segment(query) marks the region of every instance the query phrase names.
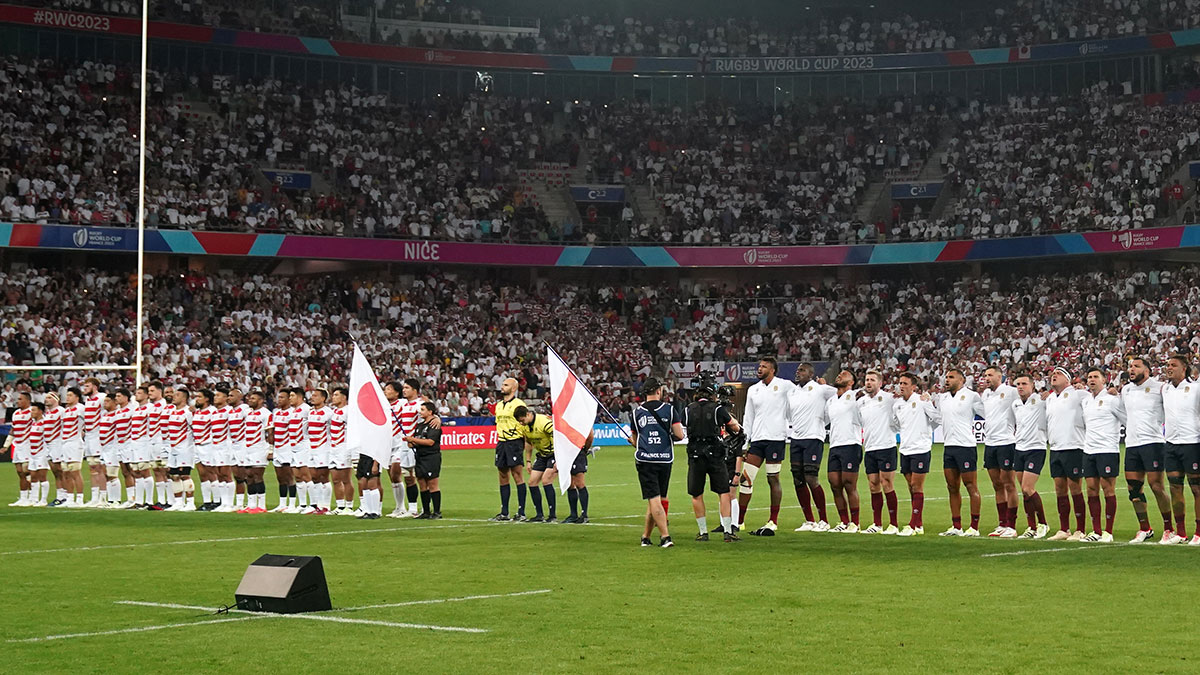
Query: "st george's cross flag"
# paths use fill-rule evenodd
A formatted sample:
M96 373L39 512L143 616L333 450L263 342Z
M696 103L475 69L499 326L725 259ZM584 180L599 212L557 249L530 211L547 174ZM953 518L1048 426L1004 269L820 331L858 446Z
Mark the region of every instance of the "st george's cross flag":
M547 346L547 353L552 407L554 452L561 492L565 493L571 484L570 468L591 434L597 413L598 401L577 378L553 348Z
M371 457L380 463L380 467L387 467L390 461L393 429L391 410L372 368L356 343L355 345L349 383L350 394L347 409L347 442L360 453Z

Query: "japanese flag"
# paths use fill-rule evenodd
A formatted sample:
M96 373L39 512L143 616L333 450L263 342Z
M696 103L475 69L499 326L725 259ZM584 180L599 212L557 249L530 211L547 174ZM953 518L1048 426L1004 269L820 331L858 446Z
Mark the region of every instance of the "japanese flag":
M372 369L359 347L355 343L349 383L350 394L347 409L347 441L352 448L357 447L360 453L371 457L380 463L380 467L387 467L390 461L392 438L392 418L391 409Z
M552 348L548 347L548 361L552 408L554 451L561 492L565 493L570 484L570 468L592 432L599 402L577 379L575 375Z

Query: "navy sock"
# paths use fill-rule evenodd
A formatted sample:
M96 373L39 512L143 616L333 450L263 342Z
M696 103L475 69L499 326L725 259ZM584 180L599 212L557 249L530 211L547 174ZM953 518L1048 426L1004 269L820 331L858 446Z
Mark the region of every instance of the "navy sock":
M296 484L292 484L288 486L288 497L297 497L297 488Z
M526 508L527 486L523 483L517 485L518 505L518 513L523 515Z
M547 485L543 487L545 493L548 506L548 511L551 518L555 517L556 511L556 491L554 485Z
M543 507L542 505L541 492L535 488L529 491L536 511L536 515L540 517L543 516Z
M285 498L290 495L288 495L288 486L281 484L278 487L279 495L281 498Z
M499 485L501 501L501 513L506 516L509 512L509 504L511 493L511 485L507 484Z
M567 495L570 507L570 516L574 518L578 516L578 491L574 488L569 488L567 491Z
M589 506L589 494L587 486L578 488L578 492L580 503L582 516L587 516Z

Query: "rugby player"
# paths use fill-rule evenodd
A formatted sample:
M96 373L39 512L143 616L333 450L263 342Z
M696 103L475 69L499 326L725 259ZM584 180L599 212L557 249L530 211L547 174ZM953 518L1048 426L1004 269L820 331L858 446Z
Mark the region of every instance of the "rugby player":
M290 388L282 388L276 392L275 400L276 405L270 416L271 440L273 448L272 461L276 474L279 494L279 504L270 512L275 513L296 512L297 490L292 464L293 456L289 435L291 413L290 409L291 405Z
M992 537L1010 538L1015 535L1017 504L1017 487L1015 483L1015 445L1013 403L1018 394L1013 386L1003 382L1002 371L996 366L989 366L984 372L984 388L980 395L984 405L984 465L994 490L999 525L987 536Z
M191 475L196 455L192 429L193 415L188 403L191 394L189 390L182 386L174 388L172 402L166 418L166 438L169 446L168 453L168 473L172 476L171 483L173 499L168 511L195 511L194 496L194 482Z
M48 451L45 442L45 404L40 402L31 402L30 407L30 414L27 437L28 459L26 466L30 474L31 492L31 506L40 507L48 506L47 500L50 494L50 489L47 474L49 463Z
M1149 521L1144 486L1148 484L1156 500L1164 526L1161 544L1176 544L1185 540L1175 533L1172 523L1171 499L1165 484L1165 460L1163 383L1150 375L1148 363L1141 357L1133 357L1128 364L1129 381L1120 390L1120 399L1126 413L1124 473L1130 500L1139 524L1139 530L1130 543L1142 543L1150 539L1154 534Z
M102 402L105 395L101 390L98 378L90 377L84 380L81 386L84 406L84 457L88 464L91 499L84 505L90 508L101 507L101 490L107 479L104 465L100 460L99 443L97 427L102 409Z
M783 497L779 476L785 451L788 416L788 395L794 384L776 376L778 364L774 358L767 357L759 360L757 372L760 381L748 387L743 426L746 430L748 445L744 460L742 480L739 489L739 529L743 525L759 470L764 464L770 493L770 513L767 523L750 534L761 536L773 536L778 529L778 515Z
M411 435L419 419L420 406L425 400L419 393L420 382L414 378L405 379L397 390L395 383L389 384L395 391L389 394L385 387L385 394L391 402L393 394L398 395L393 404L395 434L389 475L396 504L395 510L389 516L394 517L415 517L418 513L419 488L415 476L416 455L414 449L403 441L403 437ZM436 419L431 422L440 428L440 420Z
M191 423L192 434L195 451L196 466L201 482L201 504L196 510L205 512L215 510L219 505L213 489L217 476L216 469L217 453L213 443L213 427L216 408L213 404L215 393L211 390L203 389L196 392Z
M62 406L60 435L61 439L61 463L63 480L68 494L64 506L75 508L85 507L81 470L84 453L84 406L82 402L83 395L80 389L72 387L67 390L64 407Z
M356 449L352 448L347 441L347 422L348 388L338 387L333 390L331 398L333 405L332 416L330 422L330 465L334 499L337 505L330 513L334 515L352 515L354 502L354 489L352 472L357 456Z
M308 468L310 480L308 491L310 497L308 506L300 513L318 515L326 515L330 501L328 470L330 450L330 426L333 415L332 409L326 405L327 393L322 389L314 389L309 395L310 403L305 422L305 438L299 446L306 450L302 464Z
M1056 367L1051 373L1049 390L1042 394L1046 405L1047 427L1051 476L1054 482L1060 525L1060 530L1049 541L1081 541L1084 537L1086 510L1082 492L1083 466L1084 424L1082 413L1083 398L1087 395L1079 387L1071 388L1071 375L1063 367ZM1076 527L1072 533L1068 523L1073 505L1075 515Z
M241 460L247 485L247 506L239 513L256 514L266 513L266 504L264 475L271 446L271 413L265 406L265 395L260 391L252 391L247 396L247 409L243 422L243 440L244 448Z
M899 394L893 405L893 409L900 436L900 469L907 482L910 494L912 514L909 523L899 532L899 536L915 536L924 534L923 521L924 483L930 468L933 429L941 423L941 413L933 404L929 394L920 392L921 382L915 374L906 372L900 375Z
M981 497L977 486L978 449L974 432L974 418L985 413L984 402L977 392L966 388L966 377L960 369L952 368L945 375L947 390L930 398L940 414L944 441L943 470L948 488L952 525L939 536L954 536L977 537L981 508ZM962 500L961 487L966 487L969 500L970 526L963 530L961 512Z
M829 426L829 454L827 474L840 522L829 531L841 533L859 533L859 517L860 511L857 481L863 453L862 449L863 427L860 409L853 389L855 378L849 371L842 370L835 379L836 393L824 403L823 419Z
M311 473L307 465L308 459L308 444L305 427L310 407L306 402L304 389L298 387L287 389L290 405L288 419L288 444L296 489L296 504L285 513L303 513L309 505L309 493L311 486Z
M154 451L149 435L149 417L151 411L147 386L138 386L134 392L134 400L131 404L129 450L129 461L134 482L134 488L130 500L134 509L146 509L152 502L154 494L154 480L151 474L152 462L154 458Z
M523 474L523 458L524 440L519 429L519 422L512 416L517 407L524 407L524 402L516 396L518 382L512 377L503 380L501 387L501 398L495 403L495 421L497 429L497 444L495 450L495 465L499 474L499 489L501 505L501 511L490 519L499 522L506 522L514 519L509 517L509 505L511 494L510 481L516 483L518 499L518 510L515 520L519 522L525 520L525 510L527 490Z
M244 420L250 408L243 400L242 391L237 387L231 387L228 391L228 398L227 402L228 410L228 431L230 450L230 466L234 485L233 509L238 512L247 508L248 497L247 466L245 462Z
M826 402L836 395L835 388L826 384L823 380L813 380L814 369L811 363L800 363L797 368L793 387L788 391L787 398L790 432L789 443L791 451L791 472L795 491L806 521L794 531L801 532L825 532L830 529L827 519L825 493L819 481L819 477L826 436L824 413ZM816 509L816 519L814 520L814 505Z
M31 483L29 466L30 458L29 434L33 416L31 394L27 391L21 391L18 395L17 407L12 416L10 432L5 441L5 447L11 447L13 464L18 478L19 488L19 499L8 506L21 507L33 506L39 501L38 488Z
M1120 398L1109 393L1106 388L1106 378L1100 369L1092 368L1086 374L1087 391L1083 395L1082 411L1085 428L1083 450L1084 467L1083 472L1087 488L1088 506L1092 519L1093 531L1082 539L1086 542L1113 543L1112 530L1116 515L1117 503L1115 492L1115 483L1120 461L1120 428L1126 421L1126 412ZM1101 490L1104 498L1105 524L1101 529Z
M1164 465L1167 472L1176 524L1175 533L1182 539L1186 538L1185 520L1186 508L1183 486L1185 474L1193 496L1195 512L1195 531L1188 545L1200 547L1200 385L1187 377L1190 365L1188 356L1177 354L1169 358L1165 367L1166 382L1162 392L1164 409L1165 445Z
M170 399L165 398L166 392L162 383L155 381L148 384L148 400L149 404L148 433L153 451L152 473L154 477L155 499L148 509L158 511L166 508L170 502L169 494L170 483L167 473L167 458L169 445L166 440L166 423Z
M883 378L879 371L868 371L865 376L864 387L855 394L864 431L863 438L863 469L867 476L871 496L874 524L860 531L861 534L878 534L893 535L898 534L898 500L894 490L894 475L897 464L896 432L898 428L894 410L896 399L891 393L882 390ZM882 526L882 512L886 502L890 523L886 529Z
M129 466L130 434L132 423L132 396L128 389L118 389L113 395L117 405L114 420L114 442L110 445L111 451L105 462L108 476L109 502L110 508L129 508L132 504L132 490L126 490L126 501L121 503L122 485L132 482Z
M55 499L47 505L51 507L63 506L66 502L67 493L61 466L61 441L62 411L58 395L54 393L47 393L44 398L44 407L42 417L42 439L51 472L54 477L55 489Z
M1041 497L1037 490L1037 483L1046 460L1047 435L1047 404L1034 394L1032 376L1023 373L1016 378L1016 396L1009 405L1009 410L1015 422L1014 445L1015 450L1014 459L1028 527L1021 537L1026 538L1040 539L1046 536L1048 529ZM1001 537L1010 539L1015 533L1015 528L1008 527ZM1060 521L1066 522L1065 512L1060 512Z
M211 510L215 512L233 512L236 487L233 477L232 466L234 462L229 430L229 416L231 409L228 403L228 388L220 383L213 391L212 436L212 454L215 464L213 468L214 481L209 488L216 504Z

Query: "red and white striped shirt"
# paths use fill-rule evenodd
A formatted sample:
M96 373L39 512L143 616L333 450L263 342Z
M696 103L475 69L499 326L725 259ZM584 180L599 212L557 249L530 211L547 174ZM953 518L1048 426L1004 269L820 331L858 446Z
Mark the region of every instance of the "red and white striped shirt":
M169 412L169 405L165 400L161 399L160 400L148 403L147 430L148 437L154 440L159 441L163 440L166 419Z
M42 453L46 449L45 436L45 419L40 420L30 420L27 439L28 443L28 451L31 456L36 456Z
M119 446L124 445L129 442L132 423L132 417L133 411L132 404L127 404L126 406L119 408L115 411L115 438L116 442Z
M42 440L47 447L61 441L61 428L63 408L57 405L52 408L48 406L43 414L42 435Z
M410 401L401 398L402 404L398 411L399 421L403 435L408 436L412 434L419 419L419 409L421 405L425 400L423 397L418 397Z
M138 405L134 404L130 414L130 423L129 440L132 442L139 442L148 439L148 424L150 412L150 405L147 403Z
M243 442L247 448L252 448L265 442L265 432L271 422L272 415L264 406L257 409L248 409L244 418L244 425Z
M332 409L327 406L323 406L318 408L314 407L308 411L306 425L309 447L316 449L328 448L330 440L330 422L332 418Z
M226 405L214 409L210 423L212 443L217 444L223 444L229 441L229 428L228 421L230 408Z
M101 415L98 421L96 431L98 435L101 446L106 447L112 444L115 440L117 410L109 411L105 410L101 412Z
M307 420L308 414L311 408L308 404L304 403L297 407L289 408L290 412L288 428L288 440L290 445L294 447L306 442L304 426Z
M90 436L97 428L101 415L104 411L102 406L105 394L97 392L85 398L83 403L84 407L84 428L86 433Z
M290 408L283 408L272 411L271 422L273 430L273 444L275 449L280 449L289 444L289 437L288 433L290 420Z
M166 441L174 448L186 448L192 444L192 428L193 418L190 410L186 405L182 407L174 406L169 408L165 420Z
M402 407L405 402L404 398L399 398L391 404L392 428L393 439L399 438L403 436L403 429L401 425L401 413Z
M241 445L246 443L245 438L245 420L250 410L249 405L242 403L237 406L230 409L228 417L229 441L235 445Z
M343 446L346 442L346 426L347 416L345 407L335 407L331 409L332 415L329 426L330 442L331 447L337 448Z
M80 403L72 406L62 406L60 436L63 441L76 440L82 440L84 432L83 416L84 410L84 405Z
M28 451L29 447L29 439L30 429L32 422L32 408L18 409L14 411L11 422L11 433L13 440L14 449L18 449L24 451Z
M207 445L211 443L213 439L213 423L216 410L215 406L209 405L208 407L197 410L191 415L191 427L193 440L196 445Z

